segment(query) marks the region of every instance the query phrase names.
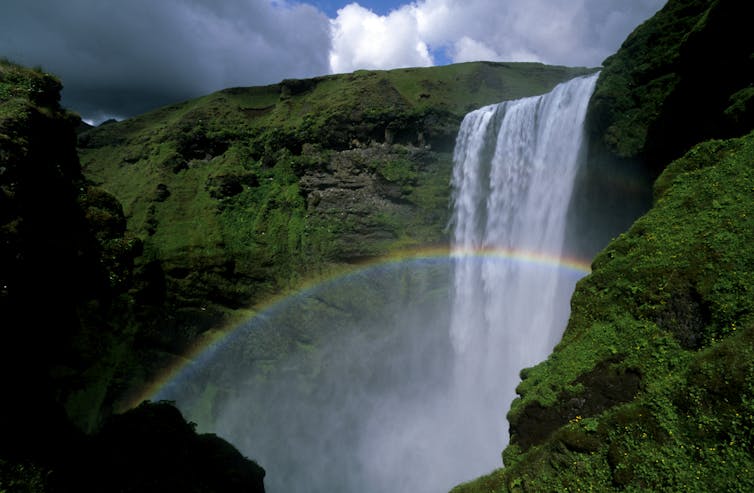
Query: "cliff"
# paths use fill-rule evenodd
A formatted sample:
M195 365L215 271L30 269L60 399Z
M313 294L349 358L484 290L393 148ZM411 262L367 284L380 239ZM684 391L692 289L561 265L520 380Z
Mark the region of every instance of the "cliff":
M385 255L411 248L446 245L452 151L460 121L469 109L506 99L546 92L559 82L591 70L528 64L470 63L440 67L360 72L301 80L288 80L266 87L233 88L167 107L136 118L87 130L79 135L79 150L85 176L117 197L123 205L129 231L143 243L143 254L136 258L133 289L140 329L136 337L144 355L131 376L137 388L209 330L250 314L246 309L305 283ZM296 330L286 332L277 347L308 345L320 335ZM278 349L268 359L280 356Z
M595 257L592 274L580 281L573 296L571 317L561 341L546 362L522 371L518 397L509 411L511 442L502 454L505 467L453 491L748 491L754 487L752 425L754 307L751 293L754 253L751 248L754 205L754 138L748 94L752 83L752 40L746 34L741 2L671 0L657 15L635 30L616 55L607 60L591 102L590 119L595 146L590 157L600 163L631 160L649 166L656 177L653 207ZM743 135L718 141L709 138Z
M746 6L742 2L702 0L676 0L670 2L652 18L639 27L627 38L618 52L604 61L598 86L590 104L589 125L594 144L613 157L626 160L639 159L651 167L656 177L671 160L678 158L695 144L711 138L724 138L744 135L754 124L754 92L751 85L754 68L754 43L749 35Z
M92 436L82 432L98 429L118 388L119 378L132 362L135 326L129 290L134 257L140 254L140 241L126 232L126 222L120 203L111 195L92 185L82 174L75 148L78 117L59 107L61 83L50 75L0 60L0 311L3 321L0 345L1 381L6 396L2 408L3 438L0 442L0 490L6 491L165 491L171 485L184 485L184 491L262 491L263 470L216 437L198 436L174 408L164 405L146 406L116 419ZM160 445L147 451L156 462L183 457L171 470L144 468L142 442L149 437ZM234 473L234 479L222 478L224 473ZM150 485L165 486L153 490Z

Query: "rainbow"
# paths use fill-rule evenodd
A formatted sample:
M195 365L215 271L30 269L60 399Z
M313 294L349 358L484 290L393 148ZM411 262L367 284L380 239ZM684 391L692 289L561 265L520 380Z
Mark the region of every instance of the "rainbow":
M270 298L263 303L251 307L244 318L231 321L224 326L208 331L183 355L177 358L160 373L160 375L133 395L125 397L117 407L117 411L122 412L136 406L145 400L153 400L164 387L184 374L191 371L191 367L211 355L243 327L256 318L265 316L292 298L306 295L325 285L381 268L416 262L428 262L447 263L463 258L471 258L513 262L550 269L555 268L576 276L581 277L591 272L590 264L582 259L562 257L545 253L511 249L492 248L476 249L450 249L445 246L401 250L395 253L359 263L333 268L327 274L316 277L302 283L294 290L290 290Z

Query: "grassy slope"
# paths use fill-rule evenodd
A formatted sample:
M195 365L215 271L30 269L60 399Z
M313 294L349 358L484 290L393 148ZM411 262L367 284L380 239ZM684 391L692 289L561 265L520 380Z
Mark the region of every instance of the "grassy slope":
M591 103L589 116L597 160L604 159L604 151L620 159L639 159L655 168L655 206L628 231L613 241L594 261L592 274L580 282L572 300L572 315L562 340L548 360L523 372L519 395L509 413L511 443L503 453L505 468L453 491L749 491L754 483L752 397L754 393L754 330L752 222L754 211L754 134L731 140L710 140L692 148L692 144L714 137L747 134L751 129L751 65L752 41L743 27L742 3L707 0L672 0L654 17L631 34L617 54L607 59Z
M507 467L453 491L607 491L627 489L651 491L750 491L754 486L754 313L754 179L754 133L737 140L704 142L670 165L656 183L657 204L626 233L611 243L594 261L593 273L579 283L572 302L572 317L561 342L547 361L525 371L509 416L513 437L503 456ZM546 428L547 433L534 438L523 433L533 427Z
M205 319L204 326L215 324L218 315L295 286L304 278L324 273L336 264L384 254L396 249L444 241L452 147L460 120L469 109L497 101L545 92L556 83L586 72L586 70L528 64L472 63L441 67L360 72L302 80L288 80L272 86L230 89L161 109L127 121L101 126L82 135L80 153L86 176L119 197L128 219L128 229L145 241L140 271L151 270L144 284L166 283L165 293L146 297L145 303L159 303L160 296L167 297L171 313L186 312L179 322ZM301 185L302 176L316 176L321 180L336 174L334 188L347 188L337 175L342 167L347 178L368 180L364 188L377 187L376 192L354 199L373 200L378 205L367 211L343 204L343 217L336 216L334 203L326 210L315 208ZM181 337L191 339L199 327ZM385 148L373 143L394 142Z

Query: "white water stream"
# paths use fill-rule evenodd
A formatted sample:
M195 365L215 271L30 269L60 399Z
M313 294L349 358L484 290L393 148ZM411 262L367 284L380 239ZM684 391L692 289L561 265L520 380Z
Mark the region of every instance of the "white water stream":
M545 359L562 334L569 312L569 300L576 279L562 274L566 217L577 172L583 158L583 124L588 103L597 78L595 74L561 84L548 94L488 106L470 113L464 119L456 142L453 178L453 254L455 258L451 334L455 354L454 399L467 403L469 416L465 433L476 438L468 453L480 454L478 462L491 466L508 439L504 415L514 397L520 370Z
M514 396L520 370L546 358L563 331L569 310L569 297L580 274L562 264L566 215L582 153L583 119L596 79L595 75L563 83L546 95L485 107L466 115L457 138L453 179L452 259L424 259L362 271L289 298L237 330L231 341L188 368L155 397L174 400L201 428L221 434L267 470L266 487L269 493L439 493L501 466L500 453L508 441L505 415ZM280 355L285 333L296 333L303 342L283 361L265 359L266 352ZM306 344L306 333L329 333L331 338Z

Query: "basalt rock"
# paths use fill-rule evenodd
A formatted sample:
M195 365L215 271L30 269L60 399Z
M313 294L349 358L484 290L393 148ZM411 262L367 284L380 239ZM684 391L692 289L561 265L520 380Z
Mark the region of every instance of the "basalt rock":
M694 144L707 139L739 136L747 133L754 123L750 88L754 80L754 40L747 33L747 10L743 2L708 0L675 0L669 2L652 18L637 28L626 40L616 54L606 59L589 110L589 125L595 153L606 151L619 159L639 159L648 165L656 177L671 159L677 159Z

